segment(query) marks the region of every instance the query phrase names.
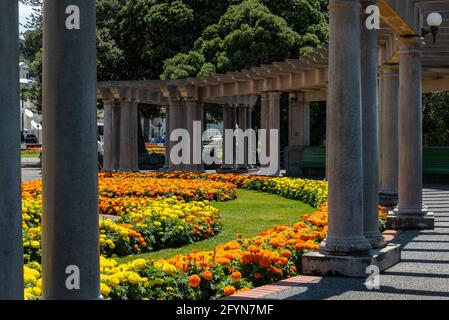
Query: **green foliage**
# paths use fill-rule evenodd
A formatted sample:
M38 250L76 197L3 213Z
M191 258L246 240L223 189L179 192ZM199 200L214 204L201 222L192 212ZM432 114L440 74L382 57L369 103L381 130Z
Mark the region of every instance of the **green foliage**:
M449 129L448 125L449 121L449 92L438 92L431 94L425 94L423 97L423 105L424 119L423 123L424 143L427 146L449 146Z
M161 79L173 79L186 78L195 74L199 73L205 63L204 55L198 52L192 51L187 54L181 53L172 58L167 60L164 64L164 72L161 76Z
M244 1L235 1L221 17L217 23L207 26L196 41L192 50L186 54L179 54L167 60L164 66L164 71L161 76L162 79L177 79L191 76L208 75L216 72L221 73L228 71L234 71L287 58L295 58L299 55L307 53L327 39L327 24L326 15L321 12L319 0L292 0L278 1L270 0L246 0ZM188 63L192 56L203 56L205 60L202 66L197 64L198 60L193 64Z

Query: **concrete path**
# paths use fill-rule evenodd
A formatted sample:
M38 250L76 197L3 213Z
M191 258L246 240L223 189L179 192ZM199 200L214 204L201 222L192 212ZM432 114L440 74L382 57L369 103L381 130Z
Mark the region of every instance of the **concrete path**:
M380 290L368 290L364 284L367 279L353 279L337 277L313 278L300 277L286 280L259 290L251 297L251 290L246 298L259 299L287 299L291 300L330 299L361 300L404 300L449 299L449 186L431 186L424 190L424 202L435 212L436 222L436 230L416 231L410 231L402 232L393 242L403 244L402 262L393 267L380 276Z
M39 158L22 158L21 168L22 174L22 181L28 181L37 180L41 179L41 169L39 163Z

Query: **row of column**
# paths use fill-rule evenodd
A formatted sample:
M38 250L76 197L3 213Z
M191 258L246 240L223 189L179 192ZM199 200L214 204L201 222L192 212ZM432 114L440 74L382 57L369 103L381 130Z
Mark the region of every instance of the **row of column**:
M202 101L196 98L169 98L169 104L167 108L166 127L167 125L166 136L166 152L165 156L166 160L164 170L171 171L204 172L204 165L202 161L202 155L203 145L202 136L204 128L204 105ZM184 155L184 163L175 163L174 159L171 155L174 146L178 143L181 138L179 137L178 141L171 141L171 135L178 129L185 129L188 134L189 155ZM183 156L181 153L177 156Z
M84 300L100 298L97 150L96 91L96 17L95 2L88 0L46 0L44 8L43 79L43 117L45 124L43 131L43 148L42 171L43 175L42 242L42 299L79 299ZM1 140L0 147L6 151L2 156L0 172L0 299L23 299L23 259L21 202L19 76L18 67L19 59L18 2L14 0L2 0L0 5L0 87L2 115L0 119ZM66 10L76 7L77 14L72 15L76 26L66 24L69 15Z
M378 193L380 180L381 199L393 206L398 193L398 205L388 220L393 227L423 227L418 224L409 223L420 219L427 213L422 203L422 162L421 47L421 39L417 37L400 37L400 66L387 66L382 69L382 106L381 120L383 125L381 140L381 176L379 180L378 101L376 32L365 27L365 6L374 4L374 1L342 0L330 0L329 87L327 125L327 138L329 194L329 229L327 237L320 247L323 253L350 255L367 254L371 248L380 248L384 246L383 238L378 229Z
M103 171L108 172L118 171L127 172L134 172L139 170L138 163L138 103L134 100L104 100L104 144L103 167Z
M233 104L227 104L223 106L223 163L218 170L218 172L225 173L247 173L255 170L256 150L253 148L248 149L249 146L255 146L256 142L256 137L251 135L244 135L242 140L243 154L239 156L242 158L241 160L237 154L237 145L240 139L236 136L228 137L226 134L226 130L233 130L240 129L244 134L248 129L252 129L252 116L253 106L245 104L231 105ZM228 142L229 137L233 139L233 144L232 155L227 153L232 150L226 150L225 146Z

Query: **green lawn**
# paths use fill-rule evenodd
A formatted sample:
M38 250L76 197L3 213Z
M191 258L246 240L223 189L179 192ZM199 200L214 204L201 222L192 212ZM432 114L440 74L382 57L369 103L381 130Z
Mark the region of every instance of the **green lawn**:
M122 263L134 259L151 257L156 260L172 257L177 254L183 254L190 253L193 249L202 250L212 250L216 245L225 243L236 238L239 234L245 237L251 237L278 224L286 224L296 222L299 215L316 211L312 207L295 200L288 199L275 195L253 191L239 189L237 193L239 197L235 200L226 202L219 202L212 204L219 209L222 216L223 226L222 232L218 235L210 239L200 242L174 249L167 249L140 255L135 255L116 259Z
M21 156L23 158L39 158L40 153L39 155L39 153L31 154L26 154L22 153Z

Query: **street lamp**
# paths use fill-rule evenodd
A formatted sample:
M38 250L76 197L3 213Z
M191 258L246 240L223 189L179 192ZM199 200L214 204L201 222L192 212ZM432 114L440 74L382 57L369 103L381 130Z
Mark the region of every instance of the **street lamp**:
M422 28L422 35L423 37L430 33L433 35L433 43L436 43L436 37L438 33L440 27L443 21L442 15L441 14L437 12L432 12L434 13L430 13L427 17L427 23L430 28L430 32L424 28Z

